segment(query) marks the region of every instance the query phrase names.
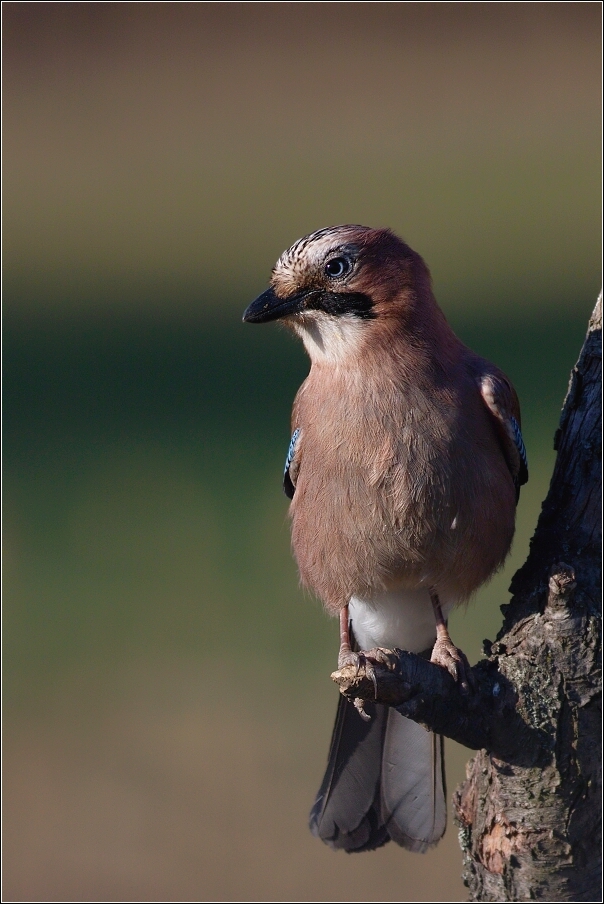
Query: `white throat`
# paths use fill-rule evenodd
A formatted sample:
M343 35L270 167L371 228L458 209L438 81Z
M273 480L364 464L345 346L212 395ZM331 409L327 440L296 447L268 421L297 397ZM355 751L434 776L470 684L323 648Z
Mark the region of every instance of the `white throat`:
M312 363L319 363L336 365L343 362L351 355L357 355L364 338L367 326L363 320L351 314L332 316L319 311L312 311L297 316L290 321L291 326L301 338Z

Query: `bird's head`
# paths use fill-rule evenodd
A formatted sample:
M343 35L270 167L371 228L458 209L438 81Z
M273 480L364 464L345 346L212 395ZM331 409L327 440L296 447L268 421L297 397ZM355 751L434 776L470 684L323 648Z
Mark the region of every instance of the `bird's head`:
M281 255L273 270L270 288L249 305L243 316L244 322L258 323L279 320L300 335L312 361L339 361L358 348L382 323L405 320L415 305L418 294L423 295L430 283L429 273L422 259L389 230L351 225L324 228L302 238Z

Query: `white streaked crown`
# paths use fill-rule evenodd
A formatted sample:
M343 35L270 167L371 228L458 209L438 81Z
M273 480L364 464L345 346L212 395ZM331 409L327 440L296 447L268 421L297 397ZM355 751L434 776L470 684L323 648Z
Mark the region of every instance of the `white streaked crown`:
M368 227L353 225L340 225L323 228L299 239L287 250L283 252L273 269L272 284L278 294L285 296L299 289L307 280L311 274L316 273L328 253L349 242L362 240L361 235Z

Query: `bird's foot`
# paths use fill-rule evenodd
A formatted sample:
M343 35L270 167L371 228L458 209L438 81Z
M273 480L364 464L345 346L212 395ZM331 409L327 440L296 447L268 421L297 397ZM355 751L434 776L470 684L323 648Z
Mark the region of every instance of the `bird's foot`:
M369 651L362 651L356 652L349 649L341 648L338 657L338 670L350 666L354 667L357 675L364 669L368 677L373 670L373 665L391 665L393 654L392 650L381 648L374 648Z
M393 651L381 648L375 648L367 652L360 651L356 652L349 650L341 649L338 658L338 670L350 667L354 668L355 678L362 674L372 682L376 700L378 695L378 686L375 666L392 666ZM369 721L371 717L365 712L363 699L357 696L352 701L359 714L364 720Z
M362 651L356 652L350 650L340 649L338 657L338 670L348 667L354 668L356 677L363 672L372 681L377 697L377 682L373 665L370 655Z
M431 662L437 664L446 669L459 685L461 693L465 695L476 688L476 682L467 658L463 652L453 644L450 637L447 633L437 637L431 656Z

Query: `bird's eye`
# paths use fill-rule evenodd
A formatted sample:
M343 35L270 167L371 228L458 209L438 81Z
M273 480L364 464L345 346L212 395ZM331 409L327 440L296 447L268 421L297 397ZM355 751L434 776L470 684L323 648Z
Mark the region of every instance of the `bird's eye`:
M337 257L328 261L325 266L325 272L327 276L333 279L341 278L347 275L350 271L352 266L349 260L344 257Z

